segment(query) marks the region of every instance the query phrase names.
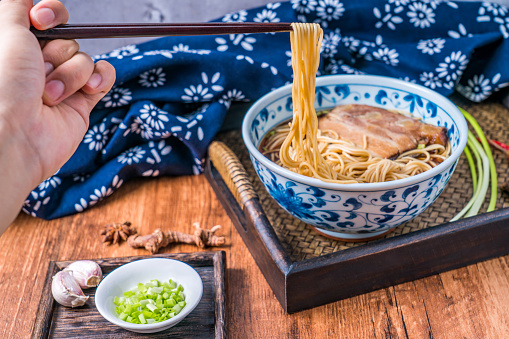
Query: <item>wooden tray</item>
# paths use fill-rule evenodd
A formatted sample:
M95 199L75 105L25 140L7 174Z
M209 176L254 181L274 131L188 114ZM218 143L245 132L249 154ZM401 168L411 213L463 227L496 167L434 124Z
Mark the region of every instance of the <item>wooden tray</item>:
M158 333L142 334L131 332L110 323L101 316L95 306L95 288L84 290L90 297L85 306L77 308L66 308L55 302L51 293L51 279L60 270L66 267L71 261L50 262L46 280L38 311L35 325L32 334L32 338L137 338L141 337L164 338L226 338L225 299L225 283L224 279L225 265L225 251L216 252L200 252L185 254L168 254L101 259L91 259L99 263L105 275L121 265L144 258L170 258L185 262L192 266L200 275L204 284L204 290L202 299L197 307L184 319L177 325L167 330Z
M336 243L318 234L280 208L264 190L253 169L242 141L238 136L218 137L229 142L214 141L209 148L209 157L205 173L211 185L280 303L286 312L291 313L453 269L509 253L509 196L500 193L496 211L448 223L446 221L462 208L471 195L467 192L470 186L468 165L462 172L457 169L449 185L450 192L444 192L427 213L402 226L384 239L356 244ZM471 107L467 107L495 138L507 142L507 130L505 122L509 121L509 111L499 105L492 107L482 106L477 112ZM495 153L500 181L509 179L507 159L501 154ZM320 244L328 242L326 249ZM493 135L497 130L500 136ZM495 108L501 112L492 112Z

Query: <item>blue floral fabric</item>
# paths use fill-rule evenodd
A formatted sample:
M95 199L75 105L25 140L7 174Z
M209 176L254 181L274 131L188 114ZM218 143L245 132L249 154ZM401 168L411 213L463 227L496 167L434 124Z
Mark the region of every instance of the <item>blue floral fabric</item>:
M83 211L106 198L130 178L166 175L201 174L207 147L221 127L233 102L255 100L273 89L292 82L289 33L261 34L162 38L141 44L127 46L94 58L108 60L117 69L117 80L114 87L92 111L89 129L75 154L57 173L40 184L27 198L23 210L34 216L51 219ZM293 0L228 14L217 21L292 22L318 22L324 29L319 75L334 74L375 74L395 77L426 86L447 96L456 90L472 101L481 101L509 84L509 8L493 3L428 0L411 1L407 0Z

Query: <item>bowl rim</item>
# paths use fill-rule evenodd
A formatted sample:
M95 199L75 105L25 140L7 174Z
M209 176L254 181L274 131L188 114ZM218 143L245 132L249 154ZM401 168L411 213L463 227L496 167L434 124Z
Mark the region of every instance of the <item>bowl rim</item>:
M250 154L270 170L288 179L308 185L332 190L351 191L379 191L409 186L429 179L453 166L463 152L467 143L468 133L460 133L458 146L444 162L427 171L411 177L392 181L375 183L361 183L343 184L326 182L316 178L309 177L296 173L277 165L264 156L255 146L250 137L250 126L256 114L267 105L267 101L292 93L292 84L287 84L268 93L258 99L248 110L243 119L241 133L245 144ZM414 93L435 103L451 115L458 127L458 131L468 131L468 125L462 113L454 103L444 96L426 87L391 77L375 75L326 75L317 77L316 86L339 84L372 85L379 85L383 82L384 86Z
M177 324L193 311L200 302L203 295L203 281L197 271L189 264L175 259L167 258L144 258L127 263L116 268L103 278L97 287L95 293L95 304L98 311L105 319L114 324L126 329L136 331L154 331L158 329L164 330ZM173 262L173 265L184 265L189 267L192 275L195 275L196 281L199 281L198 297L195 303L191 304L188 304L186 299L186 305L179 314L174 317L161 322L157 322L152 324L133 324L121 320L113 314L106 308L103 308L102 303L97 303L98 297L97 299L98 292L101 297L101 290L106 284L102 284L114 278L114 273L119 271L133 269L128 266L134 265L132 264L140 265L140 262L145 262L147 261L156 261ZM110 295L104 292L104 299ZM179 283L178 279L176 276L175 281Z

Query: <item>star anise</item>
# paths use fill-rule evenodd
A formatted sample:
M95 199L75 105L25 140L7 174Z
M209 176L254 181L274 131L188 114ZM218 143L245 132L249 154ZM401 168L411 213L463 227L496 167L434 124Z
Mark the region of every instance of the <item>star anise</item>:
M119 223L107 224L101 232L101 234L103 237L102 241L109 244L118 244L122 240L126 241L129 236L138 233L134 227L131 227L131 222L127 221L121 224Z

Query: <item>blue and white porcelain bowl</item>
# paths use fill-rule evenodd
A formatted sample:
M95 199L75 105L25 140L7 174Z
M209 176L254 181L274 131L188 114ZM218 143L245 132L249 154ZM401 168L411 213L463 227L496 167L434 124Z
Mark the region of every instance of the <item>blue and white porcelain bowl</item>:
M425 87L389 77L354 75L319 76L316 83L316 95L315 106L316 110L330 109L340 104L364 104L389 109L405 111L427 123L447 127L452 149L451 156L433 169L412 177L394 181L378 183L336 184L326 182L294 173L277 165L262 155L258 148L265 135L274 127L292 118L292 89L290 84L271 92L256 101L248 111L243 121L242 135L257 174L270 195L290 214L315 228L319 232L331 237L348 240L366 239L379 236L417 216L433 203L443 190L453 173L459 158L467 142L468 126L461 112L452 102L443 96Z

